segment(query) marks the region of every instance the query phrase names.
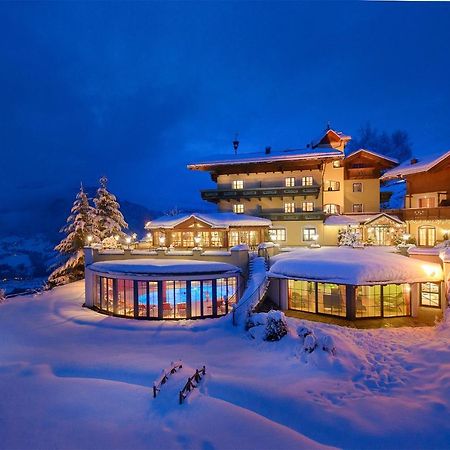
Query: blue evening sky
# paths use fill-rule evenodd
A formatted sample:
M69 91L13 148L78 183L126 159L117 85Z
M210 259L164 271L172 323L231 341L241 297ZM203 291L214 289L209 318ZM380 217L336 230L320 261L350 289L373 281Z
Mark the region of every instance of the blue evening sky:
M1 156L0 215L18 208L32 211L42 199L74 192L80 180L92 186L103 173L109 177L111 190L119 196L156 209L203 206L197 190L212 186L208 175L187 171L185 164L211 154L232 152L231 142L236 130L240 135L242 152L265 148L303 147L330 122L336 128L354 135L367 120L381 130L406 129L418 154L450 149L450 3L328 3L184 2L180 3L78 2L1 2L0 7L0 145Z

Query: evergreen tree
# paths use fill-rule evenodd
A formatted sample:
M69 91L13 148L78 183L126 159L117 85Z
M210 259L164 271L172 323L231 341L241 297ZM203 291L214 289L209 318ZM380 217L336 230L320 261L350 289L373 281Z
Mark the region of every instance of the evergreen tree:
M118 235L119 237L123 237L126 234L121 230L129 228L120 210L120 206L116 199L116 197L108 191L106 186L108 181L106 177L102 177L100 180L100 187L97 191L96 196L94 200L95 208L96 225L100 240Z
M48 281L50 287L68 283L83 278L84 274L84 253L83 248L87 242L87 238L90 234L95 241L98 234L95 227L95 210L89 203L88 197L81 186L72 207L66 224L60 231L67 234L55 248L60 254L67 257L66 262L53 271L50 275Z

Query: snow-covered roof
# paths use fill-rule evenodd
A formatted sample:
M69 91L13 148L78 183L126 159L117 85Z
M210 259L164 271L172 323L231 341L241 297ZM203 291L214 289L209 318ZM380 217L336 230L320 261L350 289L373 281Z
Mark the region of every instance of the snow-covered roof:
M272 222L267 219L241 214L229 213L224 212L222 213L203 213L181 214L170 216L163 216L155 219L147 223L145 226L146 230L164 228L171 229L187 220L191 218L197 219L209 225L213 228L228 228L231 226L271 226Z
M340 226L355 225L366 224L371 222L381 217L385 217L400 224L404 223L396 216L383 213L375 213L373 214L365 214L343 215L333 215L326 218L323 225L332 226Z
M400 163L397 159L390 157L387 156L380 153L375 152L371 150L361 148L345 156L348 158L355 155L359 153L367 153L372 155L378 158L384 159L392 162L396 164Z
M419 159L418 157L417 162L413 164L409 161L403 163L397 167L393 169L387 171L380 179L388 179L397 177L401 177L407 175L419 173L428 171L441 162L450 156L450 150L443 154L432 154Z
M226 165L248 163L273 162L280 161L303 160L323 158L335 158L344 156L342 152L333 148L326 148L314 149L309 148L305 149L297 149L271 150L269 154L264 151L248 153L242 153L222 155L216 155L188 165L188 168L195 169L199 166L211 166Z
M280 254L272 258L272 264L268 275L277 278L290 278L342 284L365 285L440 281L444 278L440 264L430 263L388 252L386 249L375 248L357 249L342 247L323 247L318 249L301 248L288 253Z
M317 139L313 139L312 144L313 148L319 145L320 145L320 143L327 135L332 134L333 134L338 138L345 141L351 140L351 136L345 134L341 131L337 131L330 128L326 130L325 131L321 136L316 138Z
M113 274L144 275L181 275L204 274L232 272L240 272L239 268L231 264L220 262L174 259L132 259L128 260L118 260L98 262L89 265L88 267L91 271Z

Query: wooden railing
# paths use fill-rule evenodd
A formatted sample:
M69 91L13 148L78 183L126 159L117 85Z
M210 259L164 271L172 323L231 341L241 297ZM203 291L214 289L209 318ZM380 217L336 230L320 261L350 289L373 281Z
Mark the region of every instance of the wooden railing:
M410 208L390 210L385 210L386 213L396 215L403 220L437 220L450 219L450 207L442 206L444 207L424 208Z
M171 362L171 364L170 368L166 369L163 370L161 375L153 384L153 397L156 398L157 394L161 389L162 385L164 385L168 380L170 375L174 374L175 373L182 368L182 364L181 360L176 362Z
M204 365L201 369L197 369L193 376L188 378L187 382L183 388L179 393L179 403L182 404L183 402L192 390L196 388L198 384L206 373L206 369Z

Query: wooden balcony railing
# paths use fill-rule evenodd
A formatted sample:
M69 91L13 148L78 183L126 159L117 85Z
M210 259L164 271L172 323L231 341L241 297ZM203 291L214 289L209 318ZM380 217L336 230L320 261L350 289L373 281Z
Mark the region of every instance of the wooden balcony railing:
M320 185L314 185L310 186L280 187L275 187L240 189L221 189L201 190L201 199L213 202L217 202L224 199L245 199L267 197L282 197L309 196L309 195L317 197L320 192Z
M303 221L320 220L324 220L325 216L324 212L320 210L316 210L318 211L304 212L289 213L279 212L266 212L264 211L255 213L257 216L269 219L273 221Z
M408 220L450 220L450 206L448 207L420 208L410 208L390 210L385 210L386 213L396 215L401 219L405 221Z

